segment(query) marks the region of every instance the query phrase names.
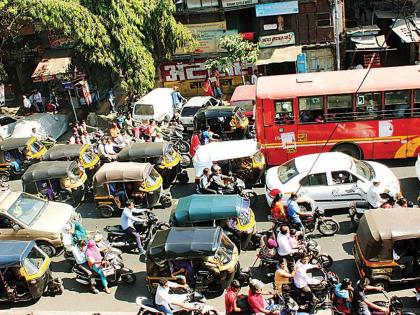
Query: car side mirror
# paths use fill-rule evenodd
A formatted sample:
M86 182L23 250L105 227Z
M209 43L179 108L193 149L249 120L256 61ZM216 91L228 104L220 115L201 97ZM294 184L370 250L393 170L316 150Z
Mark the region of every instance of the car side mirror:
M12 228L14 231L18 231L22 228L17 224L13 224L12 227Z

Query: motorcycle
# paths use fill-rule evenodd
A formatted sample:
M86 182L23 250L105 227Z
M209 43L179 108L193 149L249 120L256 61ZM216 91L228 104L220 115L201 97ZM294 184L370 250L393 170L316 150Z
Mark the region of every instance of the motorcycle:
M218 315L217 310L213 307L209 305L205 304L205 297L198 293L194 292L193 293L179 294L171 294L171 297L175 300L182 302L187 305L195 308L195 310L190 312L183 309L175 305L171 305L172 310L174 314L183 314L206 315ZM153 300L149 299L145 297L136 297L136 303L139 308L137 315L160 315L163 313L158 310Z
M164 230L170 228L170 225L167 223L158 222L158 218L152 211L146 210L139 214L138 217L144 219L144 222L134 222L134 226L139 233L141 238L143 247L147 248L148 244L154 235L158 230ZM124 252L129 252L137 249L137 243L135 237L131 234L125 232L120 225L115 225L113 226L107 226L103 229L108 233L108 239L110 246L121 250Z
M120 254L111 251L104 254L104 261L107 261L106 267L103 268L103 272L106 276L107 280L110 284L117 284L122 281L128 284L134 284L136 281L136 276L132 270L128 268L124 267L123 259ZM72 268L72 272L76 274L76 281L82 284L86 285L90 285L93 277L94 282L100 282L100 277L96 273L88 274L85 271L80 265L76 265Z
M169 128L162 130L163 139L168 142L171 142L176 150L182 154L183 153L189 153L190 145L188 141L184 139L183 130L184 132L184 128L180 123L173 128Z
M401 300L401 299L396 296L389 297L386 292L383 292L387 300L388 301L374 301L373 303L381 307L385 307L388 311L386 313L375 310L370 309L371 314L374 315L413 315L416 313L408 312L403 310L403 304Z
M316 228L322 235L327 236L332 236L338 232L340 228L340 226L338 222L330 217L325 217L325 211L318 207L314 210L314 214L312 216L302 217L301 219L303 224L305 228L305 233L309 233L313 232Z

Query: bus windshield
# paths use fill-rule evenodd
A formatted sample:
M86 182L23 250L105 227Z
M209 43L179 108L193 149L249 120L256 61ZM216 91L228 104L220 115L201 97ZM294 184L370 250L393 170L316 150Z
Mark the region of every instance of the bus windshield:
M284 184L294 177L299 173L295 165L295 160L293 159L279 166L278 170L278 174L280 181Z
M355 167L356 165L356 170L357 174L370 181L371 180L375 177L375 174L373 168L367 163L366 162L354 159Z

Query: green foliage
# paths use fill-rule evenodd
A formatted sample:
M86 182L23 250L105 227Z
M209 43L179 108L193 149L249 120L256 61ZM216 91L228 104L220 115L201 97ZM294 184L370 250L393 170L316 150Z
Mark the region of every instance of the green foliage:
M251 42L243 39L241 35L237 34L224 36L220 39L220 46L225 52L220 53L220 55L215 58L206 60L205 67L210 70L213 67L217 67L223 71L227 71L228 68L233 66L234 62L238 62L242 65L244 63L255 63L258 59L258 45Z
M0 16L8 17L0 22L0 37L6 41L18 38L21 27L29 23L37 23L43 28L67 36L72 40L76 64L82 67L90 76L90 80L99 85L109 85L113 82L118 82L130 95L143 93L153 87L157 64L164 58L172 54L178 47L191 45L194 41L192 34L183 26L175 21L173 14L175 8L172 0L0 0Z

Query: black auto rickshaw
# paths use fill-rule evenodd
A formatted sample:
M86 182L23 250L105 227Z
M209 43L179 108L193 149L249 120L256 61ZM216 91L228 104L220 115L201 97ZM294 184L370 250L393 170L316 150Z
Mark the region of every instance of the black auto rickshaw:
M173 210L170 217L170 223L175 226L183 227L204 226L210 226L214 227L221 226L226 234L235 244L239 250L243 250L247 248L252 238L256 233L256 225L255 216L250 206L250 201L238 195L191 195L191 196L180 198L177 205Z
M45 161L77 161L84 169L88 177L89 185L91 183L93 176L100 166L100 159L98 155L94 152L92 145L84 144L67 144L65 145L56 145L46 151L42 158Z
M37 300L45 293L52 295L61 294L63 291L61 280L52 278L52 274L50 268L50 258L36 246L34 241L0 241L0 286L2 287L0 291L0 302L24 302Z
M206 130L207 127L210 127L210 131L218 135L223 140L241 140L246 138L248 134L249 121L238 106L211 106L202 108L194 115L194 131L202 130Z
M84 200L85 194L85 183L87 179L87 176L84 171L78 164L76 161L41 161L41 162L31 165L22 176L22 181L23 191L32 194L37 194L51 201L65 202L73 206L77 206Z
M5 182L11 179L16 178L22 174L26 170L28 166L39 161L47 150L43 144L35 137L29 137L25 138L8 138L0 142L0 182Z
M420 213L419 209L413 208L394 208L386 209L380 208L367 211L360 221L358 229L354 239L353 253L356 265L360 276L369 278L374 285L382 285L385 289L392 284L420 281L420 231L419 227L420 217Z
M172 199L170 194L164 194L162 187L162 178L150 163L122 162L112 162L103 164L93 177L94 198L96 205L102 217L110 217L116 212L124 208L128 199L133 200L136 205L146 208L151 208L160 202L163 207L170 207L172 203Z
M187 172L182 170L180 162L181 160L181 156L169 142L149 142L147 143L134 143L122 149L117 156L117 161L124 162L129 162L151 163L162 177L163 179L163 185L165 189L177 179L182 184L187 184L189 179Z
M199 292L212 293L222 293L224 289L228 287L234 278L235 273L239 271L239 257L237 248L234 244L226 235L220 227L213 228L207 227L189 227L185 228L173 227L167 230L157 231L153 239L149 244L146 255L146 264L148 289L152 295L155 291L159 280L163 278L176 281L176 274L178 270L182 268L186 271L184 275L189 285Z
M247 187L251 187L259 182L263 175L265 170L265 159L261 151L261 147L259 143L252 139L245 140L240 140L216 142L212 142L198 148L193 158L193 162L195 171L196 181L199 179L202 174L204 168L210 168L216 161L222 169L223 174L231 174L242 179Z

